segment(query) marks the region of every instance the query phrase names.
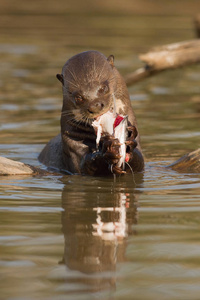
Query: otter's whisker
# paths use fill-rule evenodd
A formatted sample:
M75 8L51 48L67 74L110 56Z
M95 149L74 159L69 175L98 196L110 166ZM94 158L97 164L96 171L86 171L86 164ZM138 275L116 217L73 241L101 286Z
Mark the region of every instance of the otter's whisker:
M99 77L98 76L96 69L95 55L94 53L93 55L93 69L95 77Z
M72 118L68 118L66 121L66 123L71 122L75 122L75 118L73 116Z
M72 76L75 82L78 84L76 87L78 88L78 85L79 85L78 82L79 84L78 79L77 77L73 71L72 69L72 71L68 68L66 66L66 68Z
M68 100L74 105L75 108L76 106L76 105L73 100L73 98L72 100L69 96ZM66 94L62 94L67 96L69 95Z
M78 86L73 82L69 80L65 79L65 81L69 83L75 87L76 88L78 88ZM63 84L63 88L67 90L67 89Z
M102 74L105 66L107 62L107 59L104 63L102 68L99 74L98 79L100 80Z
M72 112L67 111L64 111L60 113L62 114L60 115L71 116L69 115L74 116L74 113Z

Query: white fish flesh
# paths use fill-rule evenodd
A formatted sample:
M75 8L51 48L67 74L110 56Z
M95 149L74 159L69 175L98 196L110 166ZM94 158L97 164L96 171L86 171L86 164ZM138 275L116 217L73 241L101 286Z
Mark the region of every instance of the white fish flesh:
M110 111L109 111L104 114L98 117L93 121L92 125L95 131L97 136L96 141L97 148L98 148L101 137L107 134L111 135L118 139L120 144L120 155L121 157L117 165L118 166L123 168L124 170L125 166L126 150L126 145L125 143L127 136L128 116L125 116L114 113Z

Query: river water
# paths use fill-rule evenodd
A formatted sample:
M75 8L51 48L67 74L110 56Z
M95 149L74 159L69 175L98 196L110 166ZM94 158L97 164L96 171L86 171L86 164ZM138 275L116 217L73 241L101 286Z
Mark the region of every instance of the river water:
M18 300L49 299L53 300L72 299L182 299L200 299L200 174L180 174L163 167L184 154L199 147L200 135L200 66L196 65L179 70L167 72L148 79L129 88L132 102L138 121L146 164L145 173L133 176L124 176L118 179L55 175L44 176L3 176L0 181L0 299ZM61 87L55 76L68 58L79 52L95 48L107 55L114 54L116 67L125 75L143 65L138 59L138 54L148 51L150 47L194 38L193 18L199 8L199 1L169 1L165 4L161 1L95 1L15 1L11 0L1 4L0 38L0 155L40 167L37 156L48 140L59 132L59 121L62 102Z

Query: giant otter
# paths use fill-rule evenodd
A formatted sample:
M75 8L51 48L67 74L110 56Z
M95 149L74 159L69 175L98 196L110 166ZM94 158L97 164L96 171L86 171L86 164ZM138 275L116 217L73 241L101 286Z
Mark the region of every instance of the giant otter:
M74 174L101 175L108 175L112 173L119 174L123 174L123 169L116 165L120 157L119 152L119 141L111 135L102 137L100 141L100 146L98 150L96 148L96 136L92 124L94 119L108 111L113 109L113 95L116 100L116 112L119 114L128 115L128 134L126 143L129 160L127 165L125 171L129 172L131 168L133 172L139 172L143 170L144 166L144 159L141 150L136 119L131 104L127 88L123 79L114 65L114 57L111 55L107 58L102 54L96 51L87 51L76 55L69 59L65 64L62 70L62 74L57 74L57 77L62 84L63 94L63 104L61 116L61 134L51 139L39 155L39 160L47 166Z

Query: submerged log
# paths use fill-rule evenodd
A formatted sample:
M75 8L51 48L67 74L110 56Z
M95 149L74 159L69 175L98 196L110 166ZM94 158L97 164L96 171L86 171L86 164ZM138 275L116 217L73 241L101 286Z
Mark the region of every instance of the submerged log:
M168 167L178 172L189 173L200 173L200 148L196 150L185 155L170 165Z
M4 157L0 157L0 175L30 175L43 174L47 174L47 172L38 168L25 164L21 162L13 161L15 160L8 159Z
M0 175L31 175L35 172L29 166L23 163L14 161L6 158L4 157L0 157Z
M148 53L139 55L141 61L145 62L145 66L137 70L136 71L125 76L125 80L127 85L131 85L148 77L169 69L174 69L193 64L200 63L200 40L196 39L195 40L187 41L165 45L160 47L156 47L151 50Z

